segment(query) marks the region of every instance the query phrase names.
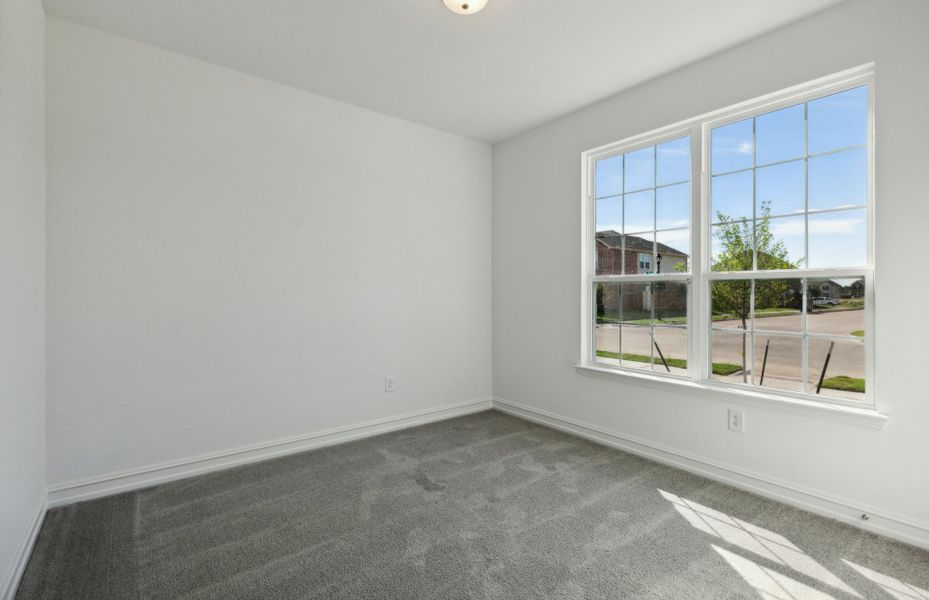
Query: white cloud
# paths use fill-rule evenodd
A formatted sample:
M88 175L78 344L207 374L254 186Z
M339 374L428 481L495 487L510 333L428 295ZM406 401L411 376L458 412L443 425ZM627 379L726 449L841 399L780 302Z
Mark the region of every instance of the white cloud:
M688 228L690 224L690 219L679 219L665 223L662 223L660 227L663 229L669 229Z
M863 218L840 218L826 220L822 219L810 220L809 229L811 233L830 234L849 234L854 233L864 225L865 221Z
M837 218L835 219L811 219L809 223L809 230L810 234L831 235L848 235L856 233L864 223L864 219L858 218ZM804 234L804 223L802 219L776 219L771 221L771 229L773 234L778 237L800 236Z
M782 220L773 220L771 223L771 231L775 237L781 238L804 235L804 231L805 227L802 219L786 219Z
M689 231L670 231L658 233L658 242L675 248L681 250L685 248L689 244L690 238Z

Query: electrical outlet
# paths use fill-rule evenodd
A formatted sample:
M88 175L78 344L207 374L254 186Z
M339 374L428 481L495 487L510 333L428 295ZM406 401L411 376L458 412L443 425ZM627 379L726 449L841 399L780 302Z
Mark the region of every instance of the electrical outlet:
M732 409L728 409L728 429L740 433L744 433L745 429L745 418L743 410Z
M393 392L395 388L395 376L391 375L387 375L389 376L385 376L385 392Z

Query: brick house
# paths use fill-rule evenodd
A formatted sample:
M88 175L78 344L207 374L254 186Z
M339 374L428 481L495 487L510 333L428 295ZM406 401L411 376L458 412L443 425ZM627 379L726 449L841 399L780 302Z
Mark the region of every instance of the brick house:
M623 283L622 288L617 284L600 285L597 294L597 315L619 318L621 303L623 320L647 318L654 307L656 317L682 315L686 312L686 285L668 282L656 282L653 286L646 283ZM659 267L652 242L640 237L621 234L611 230L596 232L597 275L623 274L623 263L627 274L641 274L658 272ZM678 265L687 265L689 258L687 254L664 244L657 243L657 252L661 259L660 272L674 272Z
M653 273L657 271L658 266L651 241L637 236L620 234L612 230L596 232L597 264L596 275L623 274L622 266L625 262L625 274L631 274ZM662 272L674 272L678 264L687 265L688 255L662 243L657 243L657 253L661 258L660 268Z

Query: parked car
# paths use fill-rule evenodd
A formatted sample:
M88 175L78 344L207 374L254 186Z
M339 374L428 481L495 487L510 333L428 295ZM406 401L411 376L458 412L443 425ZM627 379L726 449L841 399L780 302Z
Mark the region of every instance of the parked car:
M813 299L813 305L816 306L838 305L839 301L835 299L824 297L818 297Z

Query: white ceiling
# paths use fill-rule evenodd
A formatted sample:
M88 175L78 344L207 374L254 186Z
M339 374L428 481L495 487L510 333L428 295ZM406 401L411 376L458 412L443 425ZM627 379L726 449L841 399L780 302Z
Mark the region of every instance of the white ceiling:
M43 0L50 14L342 101L479 140L496 142L617 92L822 9L842 0L491 0L480 14L459 17L446 9L441 0Z

